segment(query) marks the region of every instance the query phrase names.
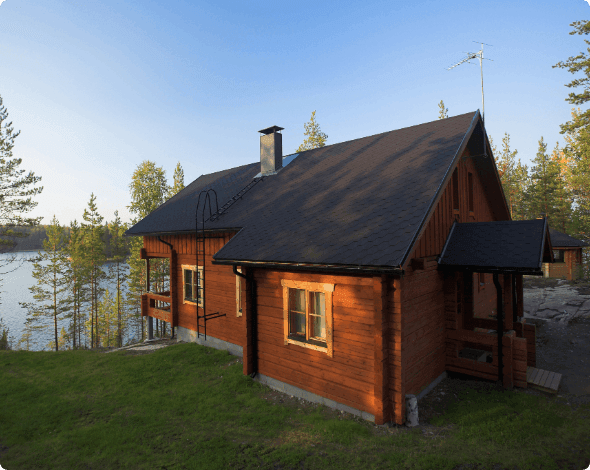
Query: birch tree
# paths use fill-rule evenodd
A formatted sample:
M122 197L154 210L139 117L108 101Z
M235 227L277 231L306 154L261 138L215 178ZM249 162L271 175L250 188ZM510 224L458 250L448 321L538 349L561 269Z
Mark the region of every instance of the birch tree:
M134 172L129 187L131 195L131 205L127 206L130 212L136 215L132 223L135 224L152 212L158 207L165 202L166 198L170 191L166 178L165 170L158 166L153 162L146 160L139 165ZM130 237L129 244L131 252L128 262L130 266L127 305L134 313L138 328L140 327L142 341L145 337L145 328L143 318L141 314L141 295L146 292L146 265L144 260L140 259L140 250L143 246L143 237ZM153 261L154 272L158 270L158 260Z

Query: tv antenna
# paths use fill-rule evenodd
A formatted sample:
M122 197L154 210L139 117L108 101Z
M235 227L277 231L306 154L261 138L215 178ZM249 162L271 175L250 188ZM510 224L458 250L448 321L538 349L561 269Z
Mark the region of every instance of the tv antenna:
M493 46L491 45L476 41L472 41L481 44L481 49L477 52L464 52L468 55L464 59L448 68L447 70L451 70L452 68L456 67L461 64L467 62L471 64L470 60L478 58L480 63L481 78L482 96L482 120L485 126L485 113L484 98L483 75L483 67L482 65L483 59L487 60L491 60L493 59L484 58L483 53L483 48L484 44L489 46Z

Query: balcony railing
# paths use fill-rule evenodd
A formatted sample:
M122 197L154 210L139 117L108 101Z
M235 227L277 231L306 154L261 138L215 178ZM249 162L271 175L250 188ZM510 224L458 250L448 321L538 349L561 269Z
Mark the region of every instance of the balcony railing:
M173 313L171 307L171 300L170 291L166 291L162 292L156 293L149 292L142 295L142 316L147 316L171 323L173 322Z

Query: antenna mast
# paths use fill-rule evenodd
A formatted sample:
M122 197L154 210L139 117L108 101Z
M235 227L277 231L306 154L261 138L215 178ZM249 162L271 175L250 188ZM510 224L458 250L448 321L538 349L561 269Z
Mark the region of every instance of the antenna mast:
M446 69L449 70L465 62L467 62L471 64L470 60L478 58L480 63L481 78L482 98L482 120L485 126L485 113L484 98L483 75L483 67L482 63L484 58L483 56L483 48L484 44L490 46L489 44L481 43L481 50L475 53L471 52L466 52L467 56L459 62ZM486 58L486 60L492 60Z

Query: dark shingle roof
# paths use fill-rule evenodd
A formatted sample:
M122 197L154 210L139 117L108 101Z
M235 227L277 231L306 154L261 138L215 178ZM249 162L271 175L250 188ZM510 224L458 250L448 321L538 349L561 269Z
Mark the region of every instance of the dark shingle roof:
M548 247L553 243L549 234L549 242L545 239L548 234L545 218L536 220L480 222L474 223L454 223L450 231L438 262L443 267L462 267L481 272L490 272L497 269L502 270L534 271L540 273L544 255L547 255Z
M302 152L287 166L255 186L214 222L205 222L208 230L241 229L215 256L215 260L399 267L406 259L429 212L433 207L433 201L480 118L479 112L475 112ZM127 231L129 235L159 234L194 230L195 206L200 189L213 188L217 191L220 207L248 183L260 170L260 162L200 177L176 196Z
M590 246L590 244L583 241L577 239L566 234L550 228L549 230L552 242L552 246L555 248L562 247L586 247Z

